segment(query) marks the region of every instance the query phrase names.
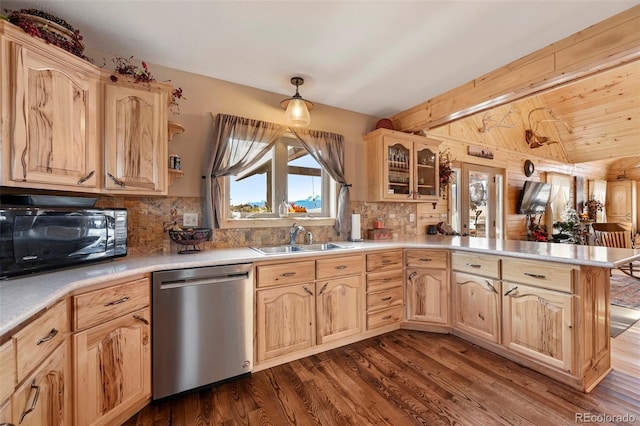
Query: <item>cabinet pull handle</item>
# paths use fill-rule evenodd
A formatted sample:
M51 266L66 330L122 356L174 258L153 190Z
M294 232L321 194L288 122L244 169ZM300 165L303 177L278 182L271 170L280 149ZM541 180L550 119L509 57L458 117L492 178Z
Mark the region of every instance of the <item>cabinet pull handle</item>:
M420 258L419 261L424 262L430 262L433 260L430 258Z
M305 286L303 286L303 288L305 291L306 292L310 295L313 296L313 292L312 292Z
M410 280L412 280L417 274L418 273L414 271L408 278Z
M318 294L320 295L324 294L323 293L326 289L328 285L328 283L325 283L323 287L321 289Z
M48 335L44 337L39 338L36 343L36 345L39 345L48 341L52 339L58 334L58 330L54 328L52 329L51 329Z
M392 278L386 277L388 278L385 278L381 281L384 282L388 282L393 280L393 278Z
M140 315L136 314L133 314L133 318L142 322L146 325L149 325L149 321L145 318Z
M390 259L383 259L381 263L386 264L388 264L392 262Z
M83 184L85 182L91 178L95 174L95 170L92 170L89 174L79 180L77 183L79 185Z
M539 279L544 279L547 277L544 275L531 273L525 272L524 275L527 276Z
M507 296L514 292L519 288L517 286L507 291L504 295L505 296Z
M295 272L286 272L281 274L282 277L291 277L295 275L297 273Z
M382 297L381 301L388 301L392 299L392 297L390 296L388 296L383 298Z
M36 389L35 395L30 408L23 412L20 417L19 424L21 424L26 416L30 413L35 410L38 401L40 390L40 386L36 385L36 380L34 379L31 385L31 389Z
M391 315L387 315L387 316L382 317L382 320L388 320L392 318L392 317Z
M120 180L114 176L110 173L107 173L108 177L110 177L113 181L116 184L121 187L125 187L126 186L125 183Z
M123 303L129 300L130 299L129 296L126 296L122 298L114 301L108 302L104 304L105 307Z
M479 264L466 263L466 266L468 266L472 268L481 268L481 265Z
M490 281L486 280L485 281L486 283L490 291L491 291L497 294L498 293L494 286L492 285Z
M335 269L340 270L346 269L347 267L347 265L339 265L335 267Z

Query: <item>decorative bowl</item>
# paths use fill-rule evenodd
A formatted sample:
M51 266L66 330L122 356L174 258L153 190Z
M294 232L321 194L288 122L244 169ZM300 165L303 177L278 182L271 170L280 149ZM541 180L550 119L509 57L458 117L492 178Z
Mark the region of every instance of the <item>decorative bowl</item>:
M172 241L186 247L179 249L178 254L191 253L200 251L197 245L210 239L212 232L211 228L188 228L190 229L176 230L169 230L169 235Z

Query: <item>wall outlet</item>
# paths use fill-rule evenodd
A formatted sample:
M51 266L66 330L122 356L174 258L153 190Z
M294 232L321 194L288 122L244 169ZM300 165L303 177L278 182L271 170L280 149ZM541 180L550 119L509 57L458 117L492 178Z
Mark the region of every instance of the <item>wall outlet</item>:
M409 213L409 222L412 223L415 221L415 214L411 213L410 215Z
M183 226L186 227L197 227L198 225L198 213L184 213L183 216Z

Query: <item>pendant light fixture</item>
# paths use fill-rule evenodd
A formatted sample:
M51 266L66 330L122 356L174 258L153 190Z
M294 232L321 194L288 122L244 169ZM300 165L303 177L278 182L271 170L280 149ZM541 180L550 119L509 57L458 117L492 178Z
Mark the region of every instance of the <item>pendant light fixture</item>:
M286 109L285 116L285 123L292 126L300 127L307 126L310 122L310 116L309 111L314 108L314 104L302 98L298 91L298 87L304 84L304 79L301 77L291 77L291 84L296 85L296 92L292 97L281 101L282 108Z

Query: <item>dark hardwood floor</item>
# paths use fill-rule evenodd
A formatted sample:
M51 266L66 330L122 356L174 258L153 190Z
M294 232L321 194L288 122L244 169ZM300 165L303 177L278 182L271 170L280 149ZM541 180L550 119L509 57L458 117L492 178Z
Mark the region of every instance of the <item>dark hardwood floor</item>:
M598 418L593 416L633 416L640 425L640 379L613 371L589 394L582 393L454 336L404 330L400 330L273 368L203 391L191 393L150 405L126 422L126 426L143 425L392 425L573 425L577 423L604 424L624 424L633 418ZM583 412L582 422L576 416Z

